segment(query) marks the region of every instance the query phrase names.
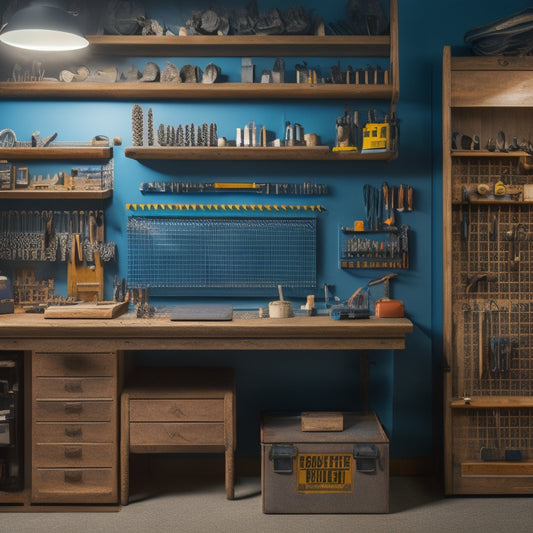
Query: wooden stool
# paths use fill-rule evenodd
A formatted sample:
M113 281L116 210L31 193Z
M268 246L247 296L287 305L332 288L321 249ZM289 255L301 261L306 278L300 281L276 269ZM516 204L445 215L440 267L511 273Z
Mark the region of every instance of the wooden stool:
M235 435L235 383L233 370L225 368L140 368L126 382L126 386L121 396L121 505L127 505L129 494L129 453L206 453L225 452L225 483L227 499L234 499L234 453L236 440Z

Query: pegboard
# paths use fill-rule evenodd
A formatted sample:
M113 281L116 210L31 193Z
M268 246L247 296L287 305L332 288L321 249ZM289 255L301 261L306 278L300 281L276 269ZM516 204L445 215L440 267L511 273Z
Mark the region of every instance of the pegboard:
M452 384L454 397L485 396L519 396L530 395L533 388L533 358L531 336L531 324L533 320L533 279L531 274L533 223L532 204L505 199L483 203L462 200L463 190L471 191L480 183L493 184L501 179L508 185L522 185L532 178L521 169L518 158L466 158L455 158L453 167L454 201L452 216L452 258L453 312L455 355ZM503 352L500 362L493 354L499 352Z
M134 216L130 216L127 223L128 245L128 286L134 288L150 288L165 289L168 296L181 289L229 289L242 288L247 290L273 288L280 284L287 288L307 290L316 288L316 267L317 261L316 230L317 222L316 218L223 217Z

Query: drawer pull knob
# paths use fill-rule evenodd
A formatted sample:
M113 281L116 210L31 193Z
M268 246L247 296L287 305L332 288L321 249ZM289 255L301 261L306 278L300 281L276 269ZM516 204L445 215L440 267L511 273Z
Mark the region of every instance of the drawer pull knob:
M66 382L64 388L66 392L73 393L81 393L82 391L82 382L80 381L69 381L71 382Z
M64 474L64 478L65 482L70 483L78 483L82 482L82 472L80 471L65 471Z
M82 412L82 404L80 403L66 403L65 406L65 413L70 414L78 414Z
M82 450L81 446L77 446L79 447L65 447L64 452L65 457L68 458L81 458L82 456Z
M72 438L77 437L81 437L82 435L82 428L80 427L65 427L65 435Z

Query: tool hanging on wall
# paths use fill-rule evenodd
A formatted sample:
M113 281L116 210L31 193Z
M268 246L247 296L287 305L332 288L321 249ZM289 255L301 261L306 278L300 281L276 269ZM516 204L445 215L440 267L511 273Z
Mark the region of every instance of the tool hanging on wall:
M324 184L318 184L310 182L298 183L293 184L289 183L264 183L248 182L236 183L214 182L199 182L153 181L141 183L140 190L143 194L158 193L172 194L205 193L251 193L273 195L299 195L303 196L320 195L324 195L328 194L328 186Z
M42 211L10 210L0 213L0 259L15 261L68 261L73 244L73 234L78 236L80 258L91 261L95 250L98 250L101 260L107 262L115 258L115 242L104 242L104 210Z

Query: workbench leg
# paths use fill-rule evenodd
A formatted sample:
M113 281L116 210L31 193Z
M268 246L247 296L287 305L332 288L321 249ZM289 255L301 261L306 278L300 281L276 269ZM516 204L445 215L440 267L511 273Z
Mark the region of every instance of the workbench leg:
M359 351L360 363L360 396L361 410L366 413L369 409L369 368L368 351Z
M123 393L121 397L121 417L120 440L120 503L124 506L128 504L129 494L129 441L129 397L127 393Z
M224 421L225 461L225 479L226 497L230 500L234 499L235 466L234 464L235 460L236 434L236 416L235 387L230 391L226 392L224 398Z

